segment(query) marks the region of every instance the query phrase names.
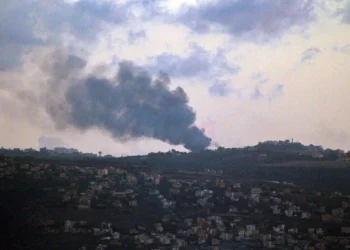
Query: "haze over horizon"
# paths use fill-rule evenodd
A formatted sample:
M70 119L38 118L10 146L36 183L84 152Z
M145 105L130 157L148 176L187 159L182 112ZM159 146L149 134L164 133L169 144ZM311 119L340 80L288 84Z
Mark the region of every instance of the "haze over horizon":
M0 147L39 148L40 141L59 145L65 145L87 152L101 151L105 154L122 155L144 154L155 151L201 149L211 144L232 147L255 145L260 141L290 139L331 148L350 149L350 118L346 113L350 100L348 96L350 88L350 2L345 0L248 1L160 0L73 0L24 0L20 1L7 0L0 2Z

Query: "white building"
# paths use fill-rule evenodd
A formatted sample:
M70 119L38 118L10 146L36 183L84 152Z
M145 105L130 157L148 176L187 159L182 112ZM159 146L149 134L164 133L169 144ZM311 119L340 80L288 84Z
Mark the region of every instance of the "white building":
M196 190L195 193L196 198L197 197L201 197L204 196L204 191L202 190Z
M132 207L137 207L138 205L138 204L137 200L131 200L130 202L129 200L129 205Z
M105 169L98 169L98 175L103 176L108 175L108 169L104 168Z
M233 234L232 233L224 232L220 235L220 237L221 239L227 241L229 241L233 239Z
M63 231L67 232L71 232L73 230L74 226L76 223L75 221L66 220L65 223L65 230Z
M54 148L53 152L59 154L70 154L77 153L80 152L76 149L70 148L70 149L62 147L57 147L55 148Z
M251 191L251 195L260 195L262 192L261 188L252 188Z
M168 245L171 243L170 237L169 239L167 236L161 236L160 239L161 244Z
M240 183L236 183L232 186L235 188L238 189L242 188L241 187Z
M281 213L281 209L276 205L275 206L271 206L271 208L273 212L273 214L276 214L277 215Z
M293 210L289 209L285 210L285 215L288 217L292 217L293 215Z
M157 223L153 226L155 226L156 231L160 233L163 232L163 228L161 224L159 223Z
M301 217L303 219L307 219L311 218L311 214L306 212L302 212Z

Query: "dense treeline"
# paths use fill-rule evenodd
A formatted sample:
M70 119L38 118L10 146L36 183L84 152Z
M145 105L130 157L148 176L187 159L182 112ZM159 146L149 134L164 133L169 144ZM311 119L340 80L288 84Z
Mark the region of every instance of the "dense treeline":
M346 190L350 185L350 168L345 167L347 163L344 161L342 168L324 168L330 161L335 162L341 157L349 157L349 154L340 155L338 150L323 149L322 147L312 145L306 146L298 142L287 141L269 142L262 142L253 147L237 148L219 148L215 150L207 150L199 152L186 153L173 150L165 153L152 153L142 156L134 156L117 158L113 157L75 157L74 155L66 156L37 156L28 150L21 155L13 157L15 164L44 162L54 165L73 165L102 167L107 166L135 167L148 166L162 170L179 170L202 171L206 169L222 169L226 174L236 178L249 178L286 181L309 185L313 185L321 188ZM279 164L283 165L286 162L303 162L304 167L296 167L299 165L284 167L279 167ZM15 150L1 149L0 152L7 156L9 151L13 153L21 150ZM313 157L314 152L322 153L323 158ZM269 167L265 164L274 164L276 167ZM313 166L308 167L309 164Z
M77 152L66 154L61 154L53 153L46 149L42 149L38 151L33 149L26 149L22 150L17 148L13 149L0 148L0 156L17 157L29 159L38 158L49 160L62 161L74 161L113 162L131 162L140 163L140 161L147 159L153 161L154 159L158 159L170 162L175 158L184 159L191 162L191 164L200 165L200 163L196 161L203 161L215 159L215 161L220 161L224 160L250 164L255 162L259 159L259 155L267 154L267 158L263 161L268 162L279 162L295 160L316 160L312 153L317 152L322 153L323 158L318 160L337 160L339 156L338 150L324 149L320 146L310 145L306 146L298 142L292 142L288 140L284 141L271 141L261 142L254 146L241 148L226 148L220 147L215 150L206 150L198 152L186 153L173 150L165 153L151 153L146 156L134 156L117 158L110 155L99 157L97 155L87 154ZM192 160L193 158L197 159L195 161Z
M37 245L40 240L36 226L31 221L40 211L36 201L43 198L44 194L41 187L33 181L29 181L17 178L10 180L1 180L0 199L0 207L2 231L3 239L0 244L0 249L29 249L33 249L33 245ZM26 245L26 248L22 247Z

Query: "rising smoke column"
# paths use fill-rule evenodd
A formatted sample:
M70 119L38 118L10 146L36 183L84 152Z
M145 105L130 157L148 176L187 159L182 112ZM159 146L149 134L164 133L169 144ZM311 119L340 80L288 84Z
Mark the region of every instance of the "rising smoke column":
M99 128L107 131L115 138L121 140L125 140L145 137L157 139L175 145L184 145L184 147L192 151L197 151L205 149L210 145L211 141L197 126L193 125L196 119L196 115L192 108L188 105L188 97L182 88L178 87L174 90L169 89L170 81L168 75L164 73L160 73L157 79L153 79L147 72L136 66L131 62L124 61L119 64L119 71L113 79L109 79L95 76L91 76L78 80L76 84L72 84L66 89L65 96L65 102L69 107L64 115L57 116L57 112L52 111L60 108L51 105L47 110L53 119L58 124L62 124L62 118L66 123L84 131L90 128Z

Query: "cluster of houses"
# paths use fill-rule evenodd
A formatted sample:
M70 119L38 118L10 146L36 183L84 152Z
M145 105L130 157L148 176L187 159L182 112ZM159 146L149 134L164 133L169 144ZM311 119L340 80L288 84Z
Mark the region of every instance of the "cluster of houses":
M82 244L81 249L107 249L112 245L122 248L130 245L141 249L158 249L166 247L170 249L186 249L193 247L204 249L237 249L244 247L259 249L327 249L327 245L337 246L341 249L350 249L350 197L337 192L324 193L305 189L292 184L265 181L235 182L222 179L220 175L216 175L211 179L204 180L163 176L158 172L148 172L115 166L99 167L89 167L40 164L22 163L18 166L8 159L0 162L0 178L10 178L18 174L34 180L42 180L49 177L62 184L56 187L42 187L48 194L54 192L58 198L57 204L68 209L74 207L81 215L86 212L104 215L108 218L119 216L127 218L138 218L127 226L119 224L115 221L92 216L81 219L68 216L61 221L48 217L42 220L44 234L53 234L57 236L81 234L96 239L94 247Z

